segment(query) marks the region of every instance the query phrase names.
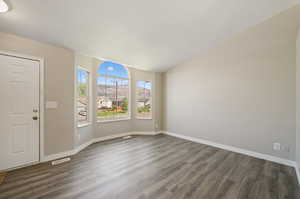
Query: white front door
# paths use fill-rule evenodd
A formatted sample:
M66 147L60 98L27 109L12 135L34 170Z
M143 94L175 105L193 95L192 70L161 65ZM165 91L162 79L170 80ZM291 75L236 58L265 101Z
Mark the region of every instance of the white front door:
M0 171L29 164L35 162L39 162L39 61L37 61L10 56L0 54Z

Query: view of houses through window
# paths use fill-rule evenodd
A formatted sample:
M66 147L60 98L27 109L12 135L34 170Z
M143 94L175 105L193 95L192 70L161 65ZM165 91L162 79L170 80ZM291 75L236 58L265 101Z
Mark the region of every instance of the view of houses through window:
M129 112L129 77L127 69L123 66L119 64L107 61L101 64L98 70L97 89L97 100L96 98L97 106L97 118L101 121L110 120L125 119L130 117Z
M149 81L137 81L136 88L136 106L137 108L136 117L140 119L151 119L152 117L151 108L151 82Z
M97 120L102 121L124 119L130 118L129 103L129 85L130 83L128 70L122 65L109 61L105 61L98 67L96 94ZM89 72L79 67L77 70L77 112L78 124L89 122L89 76ZM136 117L139 119L152 119L152 114L151 89L152 86L150 81L136 81Z
M77 68L77 117L78 123L79 125L83 123L85 123L89 121L89 77L89 72L79 68Z

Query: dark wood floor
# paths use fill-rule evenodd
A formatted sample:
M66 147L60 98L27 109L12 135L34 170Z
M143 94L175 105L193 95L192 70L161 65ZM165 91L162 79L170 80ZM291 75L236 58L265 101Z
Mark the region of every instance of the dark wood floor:
M72 158L71 162L55 166L46 163L13 171L8 174L4 182L0 187L0 198L20 198L24 199L45 198L81 198L112 199L116 198L123 199L238 199L299 199L297 182L293 168L235 153L164 135L156 136L139 136L126 140L119 139L93 144Z

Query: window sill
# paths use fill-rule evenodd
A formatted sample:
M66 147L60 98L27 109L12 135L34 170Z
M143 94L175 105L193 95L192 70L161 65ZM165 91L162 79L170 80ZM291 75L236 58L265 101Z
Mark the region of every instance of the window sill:
M85 127L91 125L91 122L87 122L89 123L85 123L79 124L78 123L77 128L80 128Z
M97 120L97 123L109 123L113 122L126 121L131 120L131 118L124 118L120 119L116 119L104 120Z
M136 117L136 119L141 120L152 120L152 118L146 118L140 117Z

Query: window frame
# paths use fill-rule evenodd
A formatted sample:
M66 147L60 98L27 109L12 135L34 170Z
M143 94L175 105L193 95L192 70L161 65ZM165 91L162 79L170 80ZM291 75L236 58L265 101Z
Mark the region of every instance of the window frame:
M135 85L135 118L139 120L152 120L153 118L153 101L152 103L153 97L153 84L152 80L136 80ZM139 81L150 82L151 86L150 101L151 112L150 117L139 117L137 111L138 113L137 108L137 84Z
M77 128L79 128L91 125L92 123L93 116L92 111L92 104L93 106L92 97L92 89L93 91L92 84L92 75L90 70L86 68L81 66L77 66L76 69L76 85L75 89L76 93L76 106L75 104L76 110L76 124ZM78 78L77 80L78 74L78 70L80 70L86 72L87 72L88 76L88 103L87 108L88 106L87 113L87 121L81 122L78 121L78 116L77 114L78 108L77 104L78 100Z
M114 63L121 65L122 65L127 72L128 76L128 78L121 77L108 75L102 75L99 73L99 69L101 66L105 61L103 61L98 65L96 75L96 89L98 86L98 79L100 76L103 77L115 78L116 79L128 80L128 116L123 118L116 118L102 119L97 116L97 111L98 109L96 104L96 109L95 114L97 124L98 123L109 123L113 122L126 121L131 120L131 76L129 68L125 65L115 62ZM96 98L98 97L97 92L96 94ZM94 100L96 101L98 100Z

